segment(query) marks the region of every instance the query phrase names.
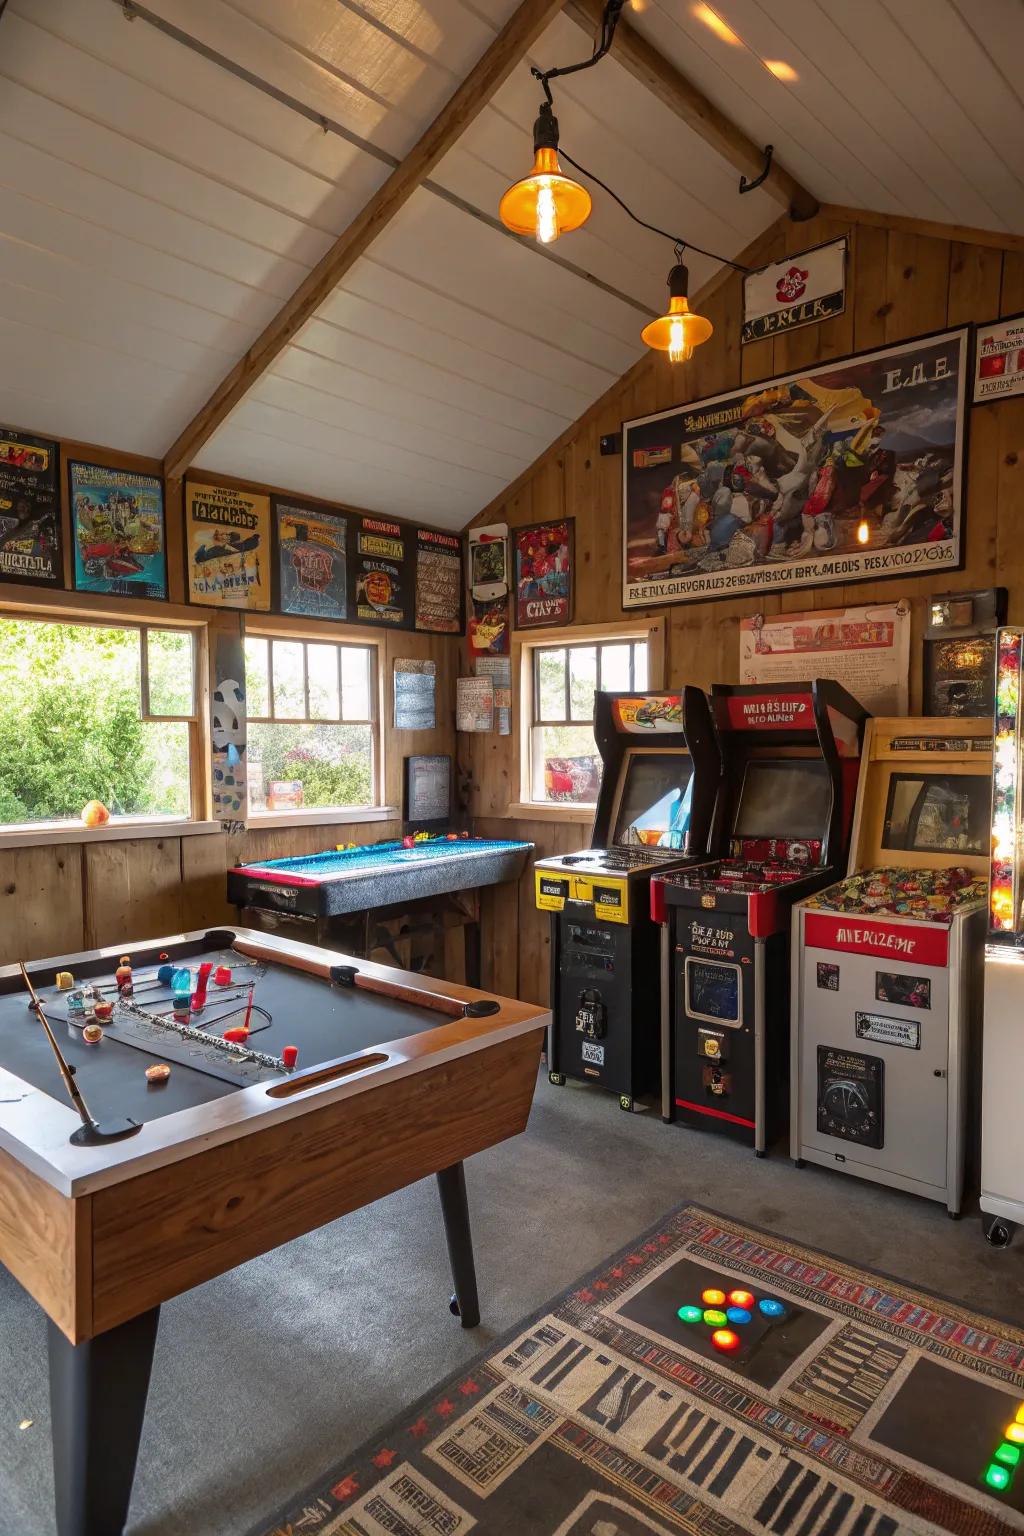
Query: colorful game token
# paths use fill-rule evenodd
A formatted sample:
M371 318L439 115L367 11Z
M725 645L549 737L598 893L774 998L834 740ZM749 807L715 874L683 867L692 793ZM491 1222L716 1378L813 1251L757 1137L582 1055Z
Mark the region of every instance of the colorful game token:
M104 1033L102 1028L99 1024L93 1023L85 1026L82 1031L82 1037L85 1042L91 1045L99 1043L102 1039Z
M165 1063L158 1063L146 1068L145 1073L148 1084L158 1086L167 1082L171 1074L171 1067Z
M703 1310L698 1306L690 1304L682 1306L678 1309L677 1316L683 1321L689 1323L696 1323L701 1321L703 1317Z
M286 1069L290 1071L293 1070L297 1062L298 1054L298 1047L292 1045L283 1047L281 1054L282 1061Z
M232 981L232 972L230 968L222 965L216 968L213 979L216 986L222 987L226 987L230 985Z
M113 1005L107 1002L97 1002L93 1011L96 1019L105 1022L109 1021L113 1014Z
M711 1340L715 1348L723 1352L731 1352L740 1347L740 1337L733 1330L726 1328L718 1328L712 1333Z
M994 1459L1010 1467L1016 1467L1020 1461L1021 1453L1020 1446L1004 1441L997 1448L994 1454Z
M747 1308L742 1306L734 1305L727 1308L726 1315L729 1322L734 1325L744 1325L749 1323L752 1318L752 1312Z
M1009 1469L993 1461L986 1469L984 1476L985 1483L990 1487L999 1491L1003 1491L1008 1487L1012 1475Z
M168 963L160 964L157 974L157 979L161 984L166 986L171 984L174 971L174 967Z
M1005 1440L1017 1444L1024 1444L1024 1423L1016 1421L1005 1428L1004 1435Z
M729 1292L728 1298L729 1302L732 1306L748 1310L753 1307L755 1298L749 1291L741 1289L736 1289Z
M704 1310L703 1315L704 1322L710 1326L715 1327L719 1327L727 1322L727 1314L722 1310L714 1308Z
M701 1299L705 1306L714 1307L721 1307L726 1302L726 1296L724 1291L716 1288L709 1288L702 1292Z
M57 971L55 980L58 990L63 991L67 991L74 987L74 978L72 973L68 971Z
M763 1298L758 1303L758 1308L765 1317L772 1318L779 1318L785 1314L785 1306L778 1300L771 1298Z

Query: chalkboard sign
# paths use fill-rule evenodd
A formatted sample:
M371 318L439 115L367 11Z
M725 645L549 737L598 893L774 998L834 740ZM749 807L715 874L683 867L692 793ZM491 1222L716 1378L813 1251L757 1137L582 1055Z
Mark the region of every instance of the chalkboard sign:
M733 964L687 957L685 962L686 1010L689 1017L729 1024L739 1024L741 1015L740 968Z

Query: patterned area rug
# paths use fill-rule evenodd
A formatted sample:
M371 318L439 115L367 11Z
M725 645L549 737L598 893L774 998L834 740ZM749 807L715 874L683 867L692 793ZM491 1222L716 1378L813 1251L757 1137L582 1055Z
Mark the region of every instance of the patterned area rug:
M723 1536L743 1532L781 1536L893 1536L900 1531L975 1535L1024 1529L1024 1455L1016 1466L1024 1431L1024 1332L691 1205L682 1208L428 1395L345 1461L329 1481L296 1497L258 1536L644 1536Z

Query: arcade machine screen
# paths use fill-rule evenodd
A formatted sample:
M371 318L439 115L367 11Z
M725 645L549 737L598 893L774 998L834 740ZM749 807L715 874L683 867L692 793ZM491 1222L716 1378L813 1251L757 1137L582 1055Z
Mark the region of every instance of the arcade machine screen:
M641 845L646 847L681 851L684 847L691 814L693 766L688 753L681 751L629 752L615 817L613 843L617 846Z
M945 852L987 855L990 835L990 780L977 774L935 776L916 773L892 773L890 780L882 837L882 848L894 851Z
M778 839L783 837L789 842L821 838L823 828L827 825L831 801L831 782L825 762L794 760L752 762L747 766L734 827L734 837L746 840Z

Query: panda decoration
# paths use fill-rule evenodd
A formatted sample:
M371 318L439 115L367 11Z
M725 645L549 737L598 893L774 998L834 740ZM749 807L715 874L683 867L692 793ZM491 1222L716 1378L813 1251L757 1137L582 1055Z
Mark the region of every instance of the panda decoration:
M234 679L226 679L217 685L212 696L212 739L215 750L227 752L229 763L233 765L239 761L240 753L246 742L245 687Z

